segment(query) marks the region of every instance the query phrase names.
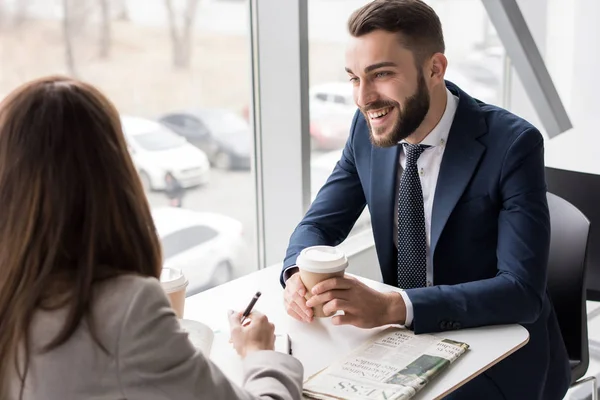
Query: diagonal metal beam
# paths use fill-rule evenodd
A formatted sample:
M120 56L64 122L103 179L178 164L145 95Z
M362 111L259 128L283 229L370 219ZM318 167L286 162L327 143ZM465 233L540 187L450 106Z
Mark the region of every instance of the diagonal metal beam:
M536 111L549 137L554 137L572 128L572 124L544 62L541 54L534 40L516 0L482 0L491 21L494 25L499 36L504 45L507 55L511 60Z

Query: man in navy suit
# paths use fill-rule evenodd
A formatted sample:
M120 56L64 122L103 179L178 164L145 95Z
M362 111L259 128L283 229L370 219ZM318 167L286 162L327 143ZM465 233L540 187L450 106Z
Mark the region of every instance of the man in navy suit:
M348 22L351 39L346 58L346 70L354 88L354 99L359 109L353 120L349 138L335 169L291 237L281 276L287 312L297 319L310 322L313 317L311 308L322 303L327 316L343 309L345 315L335 316L332 322L366 328L390 324L403 324L418 333L500 324L520 323L530 332L529 344L449 396L454 399L563 399L570 382L569 362L553 308L547 293L546 280L550 230L544 173L543 138L534 126L507 111L476 100L443 78L447 67L441 23L433 10L420 0L375 0L355 12ZM316 285L308 302L304 301L305 288L298 275L295 260L302 249L314 245L339 245L347 236L366 204L369 210L383 282L406 289L401 293L378 293L351 277L335 278Z

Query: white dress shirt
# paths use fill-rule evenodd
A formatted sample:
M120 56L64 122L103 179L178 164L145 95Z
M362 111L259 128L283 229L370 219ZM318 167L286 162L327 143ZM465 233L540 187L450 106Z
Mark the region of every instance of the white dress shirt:
M419 144L431 146L424 150L417 161L417 166L423 193L425 223L427 252L426 259L426 282L427 286L433 286L433 270L432 255L430 250L431 222L433 205L436 186L443 155L451 126L453 121L458 104L458 97L454 96L447 88L447 102L445 110L439 122L434 128ZM409 296L404 292L400 292L406 305L406 315L405 326L411 325L413 318L413 308ZM406 164L406 156L401 146L399 159L400 167L397 174L396 187L399 188L401 176ZM397 217L398 207L395 206L393 233L393 242L397 245L397 239L398 219ZM395 201L394 205L397 205L398 199L398 190L396 190Z

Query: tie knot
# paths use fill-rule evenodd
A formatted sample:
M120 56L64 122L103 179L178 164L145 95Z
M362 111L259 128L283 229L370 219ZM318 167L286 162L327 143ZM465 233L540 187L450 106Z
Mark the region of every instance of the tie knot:
M416 163L417 160L426 148L431 147L427 145L415 144L403 143L403 145L407 160L408 163Z

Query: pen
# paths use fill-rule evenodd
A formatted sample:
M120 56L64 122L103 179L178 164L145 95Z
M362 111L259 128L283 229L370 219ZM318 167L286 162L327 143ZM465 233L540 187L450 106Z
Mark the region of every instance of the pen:
M252 299L246 308L242 316L240 323L243 324L244 320L248 317L252 310L259 297L261 296L261 292L259 290L253 297Z

